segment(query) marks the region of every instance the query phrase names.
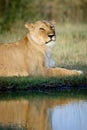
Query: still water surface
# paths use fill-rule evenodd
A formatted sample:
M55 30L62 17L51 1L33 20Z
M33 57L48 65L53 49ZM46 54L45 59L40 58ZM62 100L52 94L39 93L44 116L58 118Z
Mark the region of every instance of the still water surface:
M69 98L66 99L62 98L35 98L25 99L21 98L23 99L19 99L11 100L13 99L7 100L0 100L0 123L1 125L0 130L7 130L8 126L9 128L9 130L87 130L87 100L81 100Z
M52 130L87 130L87 102L85 101L81 101L79 102L75 102L67 104L62 106L58 106L53 109L52 116Z

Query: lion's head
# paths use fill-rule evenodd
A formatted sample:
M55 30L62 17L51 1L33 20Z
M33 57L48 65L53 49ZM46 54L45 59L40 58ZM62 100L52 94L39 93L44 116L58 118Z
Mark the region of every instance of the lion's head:
M29 34L33 41L38 44L41 45L45 44L45 45L49 46L53 46L55 42L56 38L55 34L54 21L48 22L44 20L42 21L38 21L34 23L27 23L26 22L25 27L29 29Z

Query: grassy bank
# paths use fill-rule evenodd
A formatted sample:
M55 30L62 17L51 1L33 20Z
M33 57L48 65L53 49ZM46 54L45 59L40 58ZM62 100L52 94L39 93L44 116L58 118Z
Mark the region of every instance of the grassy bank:
M81 70L84 72L84 75L79 77L66 77L64 78L60 77L50 78L32 77L21 77L3 78L1 76L0 81L0 90L4 91L4 90L8 89L9 90L27 90L34 91L32 90L45 91L50 91L59 90L57 91L66 90L74 90L72 89L78 90L82 90L82 89L87 91L87 52L87 25L85 24L79 24L75 25L69 24L65 24L61 25L56 25L56 31L57 39L55 47L53 49L53 54L56 64L56 66L62 67L70 69L74 69ZM27 30L26 30L23 28L18 29L20 30L16 29L11 32L6 32L0 35L0 42L13 42L20 39L26 34Z
M0 125L0 130L27 130L27 128L19 127L16 125L12 125L6 126Z
M72 91L74 90L79 91L83 91L87 92L87 77L85 76L82 76L78 77L56 77L52 78L54 77L50 78L46 77L47 78L35 77L6 77L8 78L1 77L0 80L0 91L21 91L36 92L47 92L60 91L58 92L65 91Z
M32 98L49 98L53 97L51 98L74 98L87 99L87 77L85 76L82 76L78 77L55 77L50 78L46 77L47 78L35 77L7 77L9 78L0 77L0 100L7 100L12 99L23 98L27 99Z

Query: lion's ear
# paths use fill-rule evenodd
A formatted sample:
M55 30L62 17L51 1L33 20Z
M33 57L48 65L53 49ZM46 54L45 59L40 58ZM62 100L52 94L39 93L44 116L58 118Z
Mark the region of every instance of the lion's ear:
M29 29L33 27L33 24L29 23L25 23L25 27Z
M56 24L56 21L54 20L49 21L54 25Z

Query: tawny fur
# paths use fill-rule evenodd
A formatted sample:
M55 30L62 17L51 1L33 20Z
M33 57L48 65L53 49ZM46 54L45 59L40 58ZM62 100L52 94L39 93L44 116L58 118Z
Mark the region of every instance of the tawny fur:
M53 45L55 41L55 32L54 27L52 22L43 21L39 21L31 24L28 23L24 26L29 29L29 33L21 40L17 42L13 43L1 43L0 46L0 76L27 76L31 75L38 76L66 76L75 75L79 75L83 72L75 70L69 70L61 68L50 68L51 66L51 62L54 66L53 60L51 56L52 43ZM54 35L52 37L48 36L50 35Z

